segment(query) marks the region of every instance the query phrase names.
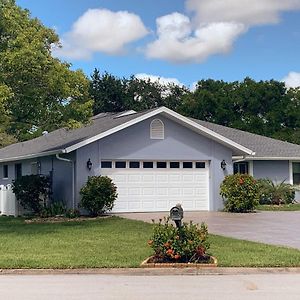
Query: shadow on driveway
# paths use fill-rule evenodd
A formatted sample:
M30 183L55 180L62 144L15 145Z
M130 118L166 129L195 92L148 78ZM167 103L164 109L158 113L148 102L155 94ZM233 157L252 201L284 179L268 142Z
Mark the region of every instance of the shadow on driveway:
M215 212L184 212L184 221L187 222L191 220L196 223L207 222L209 232L215 234L241 239L265 243L268 244L279 245L296 248L300 249L300 211L291 212L287 211L275 212L265 212L249 213L245 214L237 213ZM169 212L159 212L155 213L125 213L115 214L121 217L149 222L154 218L157 223L160 218L168 216Z

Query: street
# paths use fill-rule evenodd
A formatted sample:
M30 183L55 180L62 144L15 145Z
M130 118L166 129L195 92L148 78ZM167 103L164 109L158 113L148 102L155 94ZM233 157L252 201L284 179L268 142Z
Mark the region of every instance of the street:
M270 299L274 300L279 299L300 299L300 273L294 274L262 274L240 275L178 275L154 276L118 275L89 274L59 275L0 275L0 287L1 299L10 300L18 299L27 300L33 300L37 299L50 300L62 299L66 300L73 299L128 299L132 300L137 299L175 299L207 299L237 300L244 299Z

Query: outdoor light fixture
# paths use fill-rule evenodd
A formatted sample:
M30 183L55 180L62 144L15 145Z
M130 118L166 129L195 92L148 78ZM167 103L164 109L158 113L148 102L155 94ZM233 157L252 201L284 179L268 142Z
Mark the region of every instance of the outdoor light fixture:
M223 159L221 163L221 169L224 170L226 169L226 165L227 165L225 160Z
M89 158L86 164L87 167L89 171L92 169L92 165L93 165L90 159L91 158Z

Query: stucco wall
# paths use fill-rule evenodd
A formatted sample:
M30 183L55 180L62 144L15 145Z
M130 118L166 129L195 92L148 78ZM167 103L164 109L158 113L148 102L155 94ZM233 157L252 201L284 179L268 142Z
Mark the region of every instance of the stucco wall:
M165 126L165 138L162 140L156 140L150 139L150 131L149 133L150 124L153 118L149 119L118 132L99 141L78 149L76 156L76 162L77 204L80 200L79 195L79 191L81 187L87 180L88 176L101 174L100 161L106 159L111 160L122 159L126 160L130 159L145 160L206 160L210 162L210 210L217 210L223 207L222 200L219 194L219 186L223 179L224 175L232 173L232 151L228 148L194 132L164 117L160 117ZM87 170L86 163L89 157L94 165L91 171ZM227 162L227 167L225 172L221 169L220 164L223 159Z
M256 178L268 178L275 182L279 182L286 181L286 183L289 183L289 161L253 161L253 176Z
M72 174L71 163L59 161L53 156L48 156L35 159L25 160L6 163L0 163L0 184L11 184L15 177L15 164L20 163L22 164L22 175L31 175L31 164L35 162L39 161L41 165L41 175L49 175L52 170L53 172L53 199L58 201L62 201L69 207L71 207L72 201L71 194L72 196ZM3 179L3 165L8 165L8 172L9 176L7 179ZM75 154L66 156L71 159Z

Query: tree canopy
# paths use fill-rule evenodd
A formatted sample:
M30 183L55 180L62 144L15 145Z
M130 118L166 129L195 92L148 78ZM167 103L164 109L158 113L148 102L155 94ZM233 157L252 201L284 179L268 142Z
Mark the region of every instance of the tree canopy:
M59 45L59 38L53 30L46 27L36 18L31 18L29 11L21 8L12 0L0 0L0 110L4 110L9 119L5 131L22 140L38 135L45 130L50 131L62 126L78 126L82 123L87 122L92 113L92 102L88 92L89 82L83 72L70 70L70 64L63 62L52 56L52 48Z

